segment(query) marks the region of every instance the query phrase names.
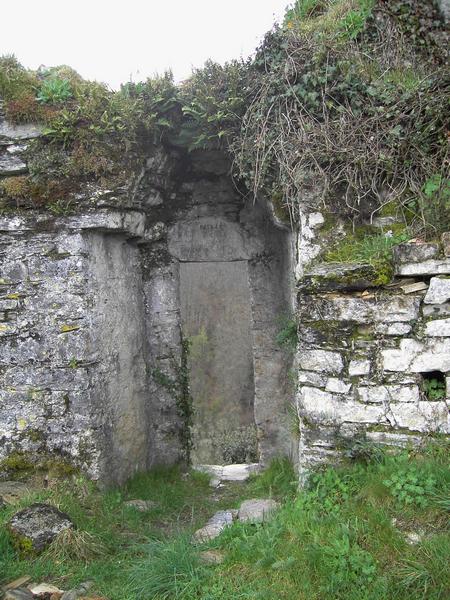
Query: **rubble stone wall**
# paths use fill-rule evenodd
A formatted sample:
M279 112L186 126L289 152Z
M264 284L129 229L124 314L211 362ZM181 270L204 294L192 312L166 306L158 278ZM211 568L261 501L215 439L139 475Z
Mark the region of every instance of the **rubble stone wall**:
M353 265L299 261L297 270L298 282L298 314L299 328L297 405L300 427L299 460L301 477L317 464L336 461L358 440L394 445L414 444L428 434L448 433L448 411L450 396L450 259L444 238L444 245L419 243L403 244L395 248L395 276L392 283L384 286L374 286L367 278L367 265ZM326 237L321 234L324 220L318 213L303 216L305 227L300 233L299 248L309 243L309 248L319 249ZM431 379L438 383L439 391L430 392L426 385Z

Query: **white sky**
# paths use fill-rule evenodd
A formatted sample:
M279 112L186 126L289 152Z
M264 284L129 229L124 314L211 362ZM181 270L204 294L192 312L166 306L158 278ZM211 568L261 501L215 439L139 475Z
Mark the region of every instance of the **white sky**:
M14 53L23 65L36 70L40 65L53 66L66 63L79 72L84 78L102 81L114 87L132 78L137 81L172 68L176 80L182 80L190 74L192 66L199 67L209 58L219 62L250 55L276 20L280 20L291 0L52 0L0 0L0 55Z

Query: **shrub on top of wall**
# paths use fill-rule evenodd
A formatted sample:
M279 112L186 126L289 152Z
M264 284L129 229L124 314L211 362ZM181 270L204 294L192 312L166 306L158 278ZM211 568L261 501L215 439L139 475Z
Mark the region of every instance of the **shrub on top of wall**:
M103 182L109 188L130 182L134 167L141 164L151 144L165 144L185 151L211 147L227 149L233 158L235 173L250 193L276 199L279 211L288 208L291 219L298 213L298 199L322 207L323 201L334 212L357 220L382 212L384 205L395 204L415 235L433 236L449 227L448 177L445 169L447 153L448 91L445 26L435 6L415 0L297 0L287 13L283 25L270 31L252 61L234 61L223 66L210 61L183 84L175 87L171 74L137 83L129 82L116 93L97 83L84 81L66 66L34 72L25 69L11 56L0 58L0 91L7 116L15 122L36 120L45 124L42 140L33 142L29 151L41 157L54 147L65 157L56 178L71 181L74 195L84 181ZM34 180L45 179L44 169L33 173Z

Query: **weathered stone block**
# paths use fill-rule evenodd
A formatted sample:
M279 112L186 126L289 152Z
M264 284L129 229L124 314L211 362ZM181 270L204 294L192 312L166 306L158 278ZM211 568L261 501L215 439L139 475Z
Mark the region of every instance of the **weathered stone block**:
M317 387L325 387L327 379L325 375L318 373L310 371L299 371L298 378L299 383L310 385Z
M412 263L417 263L433 259L439 254L439 245L435 243L405 243L394 246L393 251L394 261L399 264Z
M243 502L240 506L238 514L238 521L246 523L259 523L267 521L271 518L273 514L279 507L279 503L272 499L251 499Z
M347 394L351 390L352 384L344 382L340 379L334 378L329 378L326 384L326 391L342 394Z
M382 403L389 404L392 402L418 402L420 398L420 394L418 386L394 386L385 385L383 386L363 387L359 387L358 394L361 401L368 403Z
M339 296L331 297L327 296L321 297L305 295L299 298L299 312L306 322L305 315L308 315L308 321L321 321L325 320L353 322L363 324L374 323L393 323L414 321L418 318L421 299L414 296L384 295L379 298L361 298L345 296Z
M365 435L367 440L377 444L381 444L391 446L408 446L411 444L419 444L421 440L421 437L410 434L401 433L397 433L390 431L367 431Z
M15 514L10 521L8 526L13 535L15 541L21 551L29 551L40 552L46 548L56 537L60 532L73 527L73 523L68 515L60 511L54 506L42 503L34 504Z
M448 432L448 409L445 402L435 402L421 401L414 404L399 403L390 405L390 410L392 417L387 416L393 426L405 428L415 431L425 432L426 431L433 431Z
M375 332L380 334L394 336L399 336L408 334L411 331L412 327L409 323L377 323L375 326Z
M433 277L430 281L430 285L427 293L424 299L424 304L442 304L446 302L450 299L450 278Z
M448 319L440 319L432 321L426 323L425 332L426 335L436 337L446 337L450 336L450 318Z
M42 128L34 124L29 123L17 125L4 121L0 120L0 141L2 138L12 142L16 140L23 140L35 138L40 136L42 132Z
M359 376L368 375L370 372L371 364L370 360L363 359L361 360L351 360L349 366L349 377L355 376Z
M386 422L384 405L380 404L365 405L350 399L342 400L342 397L337 397L328 392L305 386L299 390L298 400L301 413L305 415L307 419L313 420L317 423L330 424L338 425L344 422L361 423L369 423L376 424L382 422Z
M344 365L342 357L339 353L325 350L300 350L298 358L300 367L305 370L321 372L321 373L338 374L342 371Z
M307 270L299 282L299 289L309 292L347 290L360 290L377 285L376 282L378 275L375 268L371 265L367 264L337 263L322 263Z
M413 339L401 339L400 349L390 349L382 351L383 367L386 371L394 371L418 373L422 372L439 371L445 372L450 371L450 340L428 340L423 343Z
M425 305L422 307L423 317L438 317L450 316L450 303L445 303L441 304Z
M419 276L424 275L450 274L450 260L446 259L440 260L437 259L433 260L428 260L417 263L408 263L397 265L395 273L400 276L415 275Z
M5 154L0 156L0 175L5 176L12 176L22 174L27 172L27 165L19 157L9 154Z
M212 540L219 536L226 527L230 526L237 517L238 510L231 509L229 510L224 510L216 512L208 521L205 526L194 533L194 539L199 542L204 542Z

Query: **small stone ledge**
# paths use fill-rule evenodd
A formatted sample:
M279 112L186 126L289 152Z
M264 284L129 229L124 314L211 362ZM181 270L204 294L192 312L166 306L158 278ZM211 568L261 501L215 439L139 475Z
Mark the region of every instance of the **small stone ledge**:
M29 123L19 124L15 125L5 120L0 120L0 142L5 142L10 145L16 141L28 140L39 137L42 135L43 128L35 124Z
M398 264L396 266L395 274L401 276L407 276L411 275L422 276L426 276L442 274L450 274L450 259L445 259L427 260L422 262Z
M115 211L102 209L93 212L57 220L57 224L72 230L91 230L110 231L118 233L122 232L128 234L132 237L144 238L145 232L145 216L143 212L137 211Z
M403 323L417 320L419 316L419 310L422 297L413 295L403 296L380 292L380 294L363 297L327 294L322 296L311 296L307 295L299 297L299 313L301 322L328 321L344 321L362 324L375 323Z
M146 217L143 212L136 210L123 211L108 209L98 209L94 212L89 212L63 217L55 217L47 213L34 213L24 216L5 216L0 218L0 232L17 233L23 233L37 231L55 231L59 230L80 231L85 231L89 230L106 232L123 233L132 238L137 238L143 241L155 241L165 234L165 226L161 223L156 223L151 228L146 227Z
M345 263L331 262L316 265L307 270L299 282L298 287L301 291L310 293L327 291L362 290L379 285L377 281L379 275L376 270L372 265L361 263Z

